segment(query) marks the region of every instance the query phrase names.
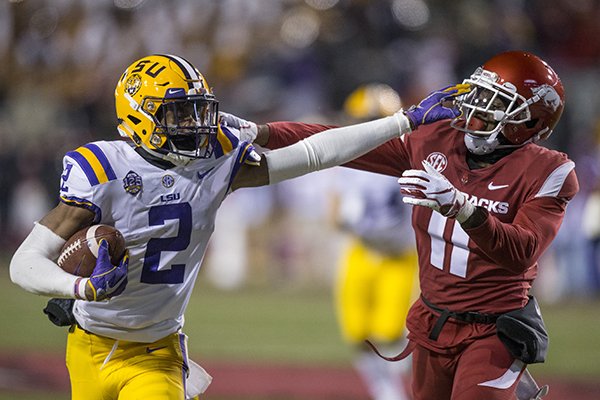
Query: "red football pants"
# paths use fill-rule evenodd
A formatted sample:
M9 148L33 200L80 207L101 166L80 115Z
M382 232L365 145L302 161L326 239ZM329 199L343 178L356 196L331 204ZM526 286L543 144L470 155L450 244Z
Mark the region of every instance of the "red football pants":
M511 400L516 399L515 392L520 377L525 367L524 363L513 358L495 334L485 338L477 340L458 353L449 355L435 353L417 345L413 353L413 375L412 380L413 400Z

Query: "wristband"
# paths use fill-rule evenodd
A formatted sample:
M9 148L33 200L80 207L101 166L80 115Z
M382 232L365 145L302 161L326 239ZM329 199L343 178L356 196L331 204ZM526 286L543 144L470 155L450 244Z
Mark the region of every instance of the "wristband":
M89 279L80 277L75 280L74 285L74 294L76 299L81 300L87 300L87 298L85 294L85 288L88 280Z
M412 122L409 117L403 109L401 109L393 115L395 117L398 124L399 130L400 131L399 135L400 137L405 134L409 134L415 129Z
M465 201L461 208L459 209L457 214L456 215L456 220L461 224L465 222L473 214L475 210L475 206L471 203L469 201L465 195Z

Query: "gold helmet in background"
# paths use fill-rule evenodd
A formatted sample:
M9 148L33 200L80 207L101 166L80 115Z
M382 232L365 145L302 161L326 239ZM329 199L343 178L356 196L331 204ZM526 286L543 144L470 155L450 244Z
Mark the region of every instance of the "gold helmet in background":
M358 120L379 118L391 115L398 111L401 107L401 99L398 93L387 84L377 83L370 83L359 86L346 99L344 105L344 110L346 114L353 118Z

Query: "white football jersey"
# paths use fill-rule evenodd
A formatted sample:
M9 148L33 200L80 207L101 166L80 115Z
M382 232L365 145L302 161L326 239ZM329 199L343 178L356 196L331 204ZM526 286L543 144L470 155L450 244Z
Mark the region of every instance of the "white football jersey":
M153 165L140 156L127 141L102 141L87 144L66 154L63 161L64 167L60 190L61 201L67 204L86 208L96 213L95 223L112 225L123 234L130 257L127 287L122 294L104 302L76 301L74 311L76 319L83 328L97 334L121 340L141 342L152 342L175 332L183 326L185 310L213 229L218 208L230 190L232 180L243 163L257 164L259 159L251 144L238 141L237 132L224 128L219 131L219 144L212 159L196 160L186 166L163 169Z

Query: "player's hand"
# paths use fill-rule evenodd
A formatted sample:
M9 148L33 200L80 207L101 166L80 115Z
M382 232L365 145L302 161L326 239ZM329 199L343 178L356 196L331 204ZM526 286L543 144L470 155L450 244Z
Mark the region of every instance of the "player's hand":
M220 121L223 125L232 127L238 129L240 132L240 141L246 141L252 143L256 138L258 134L258 129L257 125L253 122L245 120L234 115L224 112L219 112Z
M409 204L429 207L445 216L449 218L455 218L461 223L467 220L473 213L475 209L474 205L468 201L468 196L454 187L450 181L433 167L429 162L423 161L424 170L406 170L398 180L403 196L403 202Z
M418 126L438 121L444 119L450 119L458 116L462 113L455 104L454 98L462 95L470 91L470 85L466 84L458 84L453 86L449 86L440 90L437 90L431 93L417 105L411 106L408 110L404 111L405 115L409 118L412 130L416 129Z
M91 301L100 301L108 299L121 294L124 290L127 284L127 279L129 256L127 251L118 266L112 265L108 247L108 242L105 240L101 240L99 245L98 256L94 270L89 278L83 278L75 284L76 297Z

